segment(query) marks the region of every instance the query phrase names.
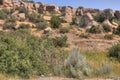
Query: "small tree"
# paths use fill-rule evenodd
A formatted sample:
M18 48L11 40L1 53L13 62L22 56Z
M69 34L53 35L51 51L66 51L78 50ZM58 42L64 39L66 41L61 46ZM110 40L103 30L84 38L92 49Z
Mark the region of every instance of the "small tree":
M113 33L117 35L120 35L120 26L117 27L117 28L113 30Z
M87 30L88 32L93 33L101 33L102 31L100 27L101 26L92 26L91 28Z
M108 24L103 24L102 26L105 32L109 32L112 31L111 25L110 27Z
M59 28L61 24L61 21L59 17L57 16L52 16L50 23L51 23L51 27L54 28Z
M119 43L115 45L109 49L109 56L114 58L119 61L120 61L120 43Z

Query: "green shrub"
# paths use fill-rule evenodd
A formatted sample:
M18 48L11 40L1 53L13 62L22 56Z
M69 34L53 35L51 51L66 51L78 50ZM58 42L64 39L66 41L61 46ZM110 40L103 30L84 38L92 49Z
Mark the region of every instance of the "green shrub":
M109 52L109 56L119 61L120 61L120 43L117 44L110 48L108 54Z
M59 17L57 16L52 16L50 23L51 23L51 27L54 28L59 28L61 24L61 21Z
M117 27L117 28L113 30L113 33L117 35L120 35L120 26Z
M14 76L27 77L29 77L33 75L43 75L41 74L46 75L48 72L49 74L50 69L46 63L43 63L41 56L42 51L41 51L43 47L40 46L44 43L39 42L42 40L39 38L34 36L27 32L23 31L16 31L14 32L10 32L6 33L2 32L0 34L1 34L0 37L0 44L1 42L0 47L0 73L3 73Z
M102 31L100 28L100 26L92 26L91 28L87 30L88 32L93 33L101 33Z
M83 33L79 35L79 37L84 38L89 38L91 36L89 34Z
M107 34L103 37L106 39L111 40L113 39L113 35L109 34Z
M104 9L104 14L102 14L106 17L105 18L110 20L111 21L113 17L113 16L110 12L114 10L107 8L109 9Z
M63 27L61 28L60 28L59 32L65 34L63 33L68 33L69 32L69 28L67 27Z
M6 21L3 25L3 29L14 29L14 28L16 25L16 23L10 22L6 23Z
M7 18L7 14L2 10L0 10L0 19L6 19Z
M38 13L43 14L44 11L43 7L40 6L38 9Z
M37 29L41 29L42 30L46 28L47 26L47 22L45 21L43 22L36 23L36 25Z
M52 39L55 46L56 47L63 47L67 46L67 42L66 44L67 40L67 36L62 36L60 37L56 37Z
M14 29L14 28L16 25L16 19L15 18L10 16L8 19L7 18L3 25L3 29Z
M95 21L100 22L102 23L106 18L105 19L105 15L99 14L98 14L94 16Z
M19 11L19 13L23 13L27 14L28 13L26 8L22 6L23 7L19 6L21 7L17 7L14 9Z
M15 17L13 17L11 16L7 18L5 22L8 23L10 22L15 23L16 21Z
M56 48L55 43L54 45L53 39L46 37L42 37L40 38L32 35L30 31L25 29L19 29L21 30L17 30L9 32L6 33L1 31L0 34L0 72L1 74L5 74L11 76L27 77L28 78L33 76L48 75L50 73L55 74L55 66L58 70L57 65L63 64L64 61L68 54L67 53L69 52L67 52L61 48ZM65 40L63 39L62 39L58 38L63 41ZM55 40L57 43L57 38ZM62 42L62 46L64 45ZM61 46L61 44L58 45Z
M112 30L111 26L110 26L107 24L103 24L102 26L105 32L111 32Z
M38 14L36 13L32 13L28 15L29 21L32 22L36 22L36 21L38 18Z
M20 29L26 29L30 28L30 25L28 24L20 24Z

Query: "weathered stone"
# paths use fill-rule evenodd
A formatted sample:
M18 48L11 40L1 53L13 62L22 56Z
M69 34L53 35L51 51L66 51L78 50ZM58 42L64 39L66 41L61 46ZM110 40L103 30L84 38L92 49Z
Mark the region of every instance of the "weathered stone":
M12 4L18 1L16 0L1 0L1 3L6 7L12 7L14 5Z
M11 16L14 16L18 14L20 12L16 10L16 11L11 14Z
M20 25L18 23L15 27L14 25L14 29L16 29L20 28Z
M42 4L38 3L34 3L34 6L36 10L41 7L39 6Z
M73 12L71 8L69 7L65 7L67 6L61 8L61 13L65 13L62 15L64 20L65 21L67 22L70 23L72 22Z
M117 28L119 26L115 25L114 26L115 22L112 24L107 18L103 23L103 24L107 24L108 25L112 27L110 28Z
M50 27L46 27L48 28L44 29L44 32L45 34L51 32L52 30L52 28Z
M18 17L23 20L25 20L26 16L25 18L25 13L22 13L18 14Z

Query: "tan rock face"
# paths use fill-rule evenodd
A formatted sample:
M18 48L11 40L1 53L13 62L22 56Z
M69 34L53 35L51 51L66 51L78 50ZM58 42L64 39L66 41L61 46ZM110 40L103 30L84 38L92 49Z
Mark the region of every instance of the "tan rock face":
M69 7L62 7L60 11L62 12L60 13L65 13L63 15L65 22L71 23L72 21L73 14L73 10Z
M25 18L25 13L22 13L18 14L18 17L21 19L25 20L26 16Z
M117 28L118 26L118 24L114 22L111 23L107 18L103 23L104 24L106 24L112 27L113 28Z
M1 0L1 3L6 7L12 7L14 2L18 2L15 0Z

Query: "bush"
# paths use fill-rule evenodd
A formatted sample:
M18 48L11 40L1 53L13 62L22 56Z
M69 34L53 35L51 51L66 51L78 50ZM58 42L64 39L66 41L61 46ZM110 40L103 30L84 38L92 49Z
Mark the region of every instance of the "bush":
M26 29L30 28L30 25L28 24L20 24L20 29Z
M95 21L100 22L102 23L106 18L105 19L105 15L99 14L98 14L94 16Z
M61 28L60 28L59 32L65 34L63 33L68 33L69 32L69 28L67 27L63 27Z
M14 9L19 11L19 13L23 13L27 14L28 13L26 8L24 7L23 7L19 6L21 7L17 7Z
M38 9L38 13L43 14L44 11L43 7L40 6Z
M50 23L51 23L51 27L54 28L59 28L61 24L61 21L59 17L57 16L52 16Z
M87 30L88 32L93 33L101 33L102 31L100 28L100 26L92 26L91 28Z
M113 39L113 35L109 34L105 35L104 38L108 40L112 40Z
M0 19L6 19L7 18L7 14L2 10L0 10Z
M42 30L46 28L47 26L47 22L45 21L43 22L36 23L36 25L37 29L41 29Z
M120 26L117 27L117 28L113 30L113 33L117 35L120 35Z
M37 13L34 12L28 15L28 17L30 22L38 23L41 22L46 21L44 19L40 17Z
M105 32L111 32L112 30L111 26L110 26L107 24L103 24L102 26Z
M85 33L83 33L79 35L79 37L84 38L89 38L90 35Z
M120 43L117 44L110 48L108 54L109 52L109 56L119 61L120 61Z
M3 25L3 29L14 29L14 28L16 25L16 19L15 18L10 16L5 22Z
M41 74L46 75L48 72L49 74L50 69L47 64L43 62L41 57L42 57L41 55L42 51L40 51L44 49L41 49L45 47L40 47L44 44L40 42L42 40L39 38L34 36L27 32L23 31L19 30L21 31L10 32L6 33L2 32L0 32L0 44L1 42L0 47L0 73L4 73L10 75L24 77L29 77L33 75L43 75ZM47 49L46 47L45 49Z
M59 37L56 37L52 39L53 41L54 46L55 44L55 47L63 47L67 46L66 41L67 43L67 36L63 36Z
M10 22L6 23L6 21L3 25L3 29L14 29L14 28L16 25L16 23Z

